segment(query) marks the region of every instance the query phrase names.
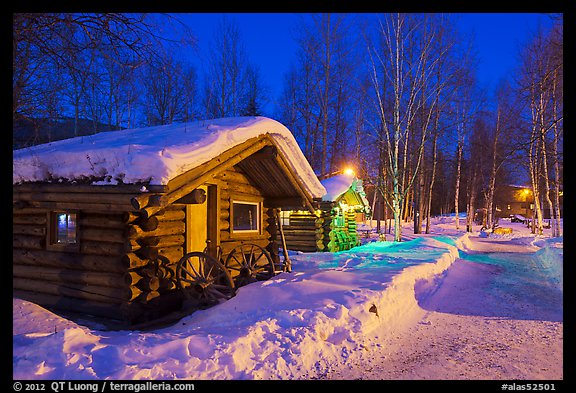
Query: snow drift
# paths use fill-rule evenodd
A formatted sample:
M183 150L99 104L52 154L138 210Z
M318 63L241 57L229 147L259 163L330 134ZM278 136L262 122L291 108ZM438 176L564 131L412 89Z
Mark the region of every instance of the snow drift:
M101 330L87 327L62 318L30 303L14 299L14 379L20 379L241 379L288 379L313 377L330 364L341 363L354 352L366 350L368 337L375 331L391 333L409 321L412 312L417 306L414 294L416 280L440 274L456 259L458 252L453 239L447 238L443 241L422 238L402 243L376 242L335 254L300 253L293 255L294 272L281 274L270 280L256 283L240 288L236 297L210 309L196 312L172 326L150 332Z

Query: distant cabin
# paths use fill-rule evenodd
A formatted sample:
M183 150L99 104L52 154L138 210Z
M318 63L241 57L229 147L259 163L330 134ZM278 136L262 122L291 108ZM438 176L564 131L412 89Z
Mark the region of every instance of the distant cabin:
M357 230L358 223L366 220L371 214L370 206L368 202L361 181L352 174L339 174L320 181L327 191L318 204L318 208L314 213L304 210L295 210L281 211L282 225L287 247L290 250L309 252L325 251L332 252L347 250L360 244L359 234Z
M274 120L262 117L244 117L201 121L103 133L59 141L13 151L13 295L47 307L67 310L135 323L154 319L182 306L175 268L186 253L202 252L224 263L229 255L239 250L234 263L256 248L265 250L276 266L280 261L279 248L281 244L278 228L278 209L295 209L316 211L315 204L326 193L289 130ZM232 264L225 277L236 279L244 273ZM242 250L242 246L249 244L250 251ZM201 283L196 285L199 292L204 288Z

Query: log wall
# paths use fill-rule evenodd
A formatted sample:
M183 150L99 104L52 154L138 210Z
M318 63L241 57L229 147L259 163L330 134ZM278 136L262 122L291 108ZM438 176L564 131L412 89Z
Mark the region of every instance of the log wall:
M121 305L128 303L140 295L141 290L126 283L128 270L121 259L131 248L124 235L126 228L122 213L109 213L89 211L78 213L78 240L81 246L73 250L60 250L49 247L48 231L50 212L56 209L37 207L13 209L13 287L15 294L45 306L60 306L64 303L75 304L75 309L118 317L118 313L112 310L119 310ZM64 200L57 207L68 201ZM55 199L54 192L50 198Z
M172 268L183 255L184 233L184 206L172 206L144 220L129 204L134 194L123 194L114 188L109 192L99 194L92 188L71 193L69 188L59 194L53 185L47 193L34 192L34 188L27 185L21 188L14 186L13 233L13 288L16 295L44 306L83 312L99 316L131 322L148 319L151 314L157 314L157 307L153 302L162 292L175 288ZM50 246L49 231L51 213L55 210L77 212L77 237L79 246L66 248Z
M279 263L279 252L277 228L273 209L266 209L261 204L262 214L262 229L260 234L233 234L230 227L231 196L235 196L240 198L244 197L249 200L256 198L264 200L262 192L252 184L247 175L237 165L216 176L219 185L220 201L220 216L219 221L220 237L220 241L219 245L222 253L222 258L225 260L229 253L245 244L256 244L265 249L269 252L275 264ZM231 271L232 275L237 274L237 272Z
M53 185L47 196L36 192L28 185L22 190L15 187L13 217L13 278L14 294L47 307L64 308L132 322L150 319L162 309L178 308L180 297L170 296L176 292L177 284L175 275L176 265L185 253L186 241L186 204L170 204L154 213L139 211L133 206L134 194L124 194L112 187L110 193L97 194L93 188L76 192L58 192ZM215 177L219 193L218 243L225 257L235 248L247 243L260 245L270 253L274 261L279 263L277 235L273 209L265 209L262 204L261 234L232 234L230 230L230 196L265 199L260 191L238 167L234 167ZM48 245L50 213L57 210L77 212L78 248L62 250ZM167 307L161 299L170 299Z
M283 228L286 241L287 248L291 250L310 252L323 251L325 248L325 223L330 218L323 214L319 217L309 212L301 211L303 212L292 212L290 215L290 225Z

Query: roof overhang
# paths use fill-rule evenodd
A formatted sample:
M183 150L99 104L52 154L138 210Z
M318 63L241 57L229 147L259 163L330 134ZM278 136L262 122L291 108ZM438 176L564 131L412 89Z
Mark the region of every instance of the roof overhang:
M228 150L207 162L191 170L176 177L168 182L165 194L142 194L133 198L133 205L146 216L150 216L185 196L204 183L214 182L217 176L235 165L239 166L254 185L261 190L267 206L284 208L299 205L313 212L313 197L307 190L302 181L291 168L281 151L276 145L274 140L265 134L248 140Z

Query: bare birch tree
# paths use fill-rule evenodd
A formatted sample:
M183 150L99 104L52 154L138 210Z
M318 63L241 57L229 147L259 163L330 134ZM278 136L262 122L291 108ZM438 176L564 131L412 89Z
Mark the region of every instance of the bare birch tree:
M386 140L386 152L388 156L386 172L392 183L391 194L391 208L394 220L395 241L402 241L401 222L404 206L409 206L407 197L411 191L422 161L422 151L430 134L430 120L433 113L435 92L446 84L446 79L436 80L433 77L441 59L446 55L448 47L443 47L439 50L434 50L434 44L437 43L439 24L429 15L390 14L382 17L379 21L376 40L382 45L368 43L372 81L377 99L377 107ZM415 133L416 114L421 114L423 120L420 134ZM388 91L383 91L381 86L385 83L389 86ZM412 139L414 140L413 151L408 150ZM409 154L414 157L413 162L409 163ZM388 101L393 106L388 107Z
M532 220L532 233L543 234L543 200L548 205L551 219L558 216L559 209L555 209L550 193L551 189L549 167L550 153L555 151L554 147L559 135L557 126L563 119L562 113L558 111L556 92L557 86L562 83L561 74L562 62L552 49L556 47L551 41L552 33L539 31L525 48L522 54L519 89L529 109L529 125L527 157L530 178L534 200L534 216ZM554 225L555 231L559 233L559 225ZM558 181L558 172L555 168L555 177ZM548 135L552 130L552 138ZM550 149L549 142L554 146ZM555 185L555 191L559 194L558 190Z

